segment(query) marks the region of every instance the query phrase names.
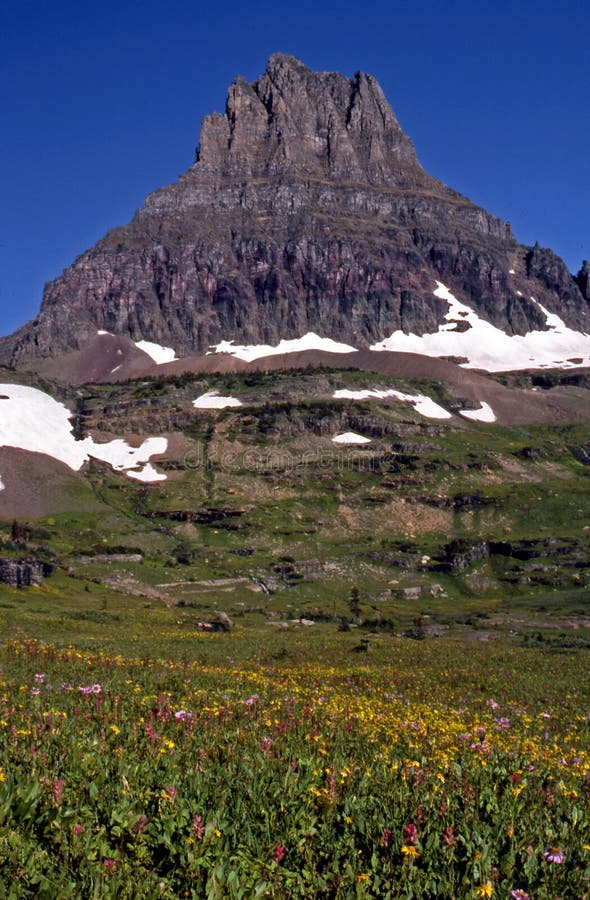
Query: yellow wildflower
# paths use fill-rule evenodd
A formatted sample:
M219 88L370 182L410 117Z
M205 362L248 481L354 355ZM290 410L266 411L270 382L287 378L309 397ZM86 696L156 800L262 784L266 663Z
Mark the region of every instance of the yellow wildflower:
M490 881L486 881L477 888L477 898L491 898L493 895L493 886Z

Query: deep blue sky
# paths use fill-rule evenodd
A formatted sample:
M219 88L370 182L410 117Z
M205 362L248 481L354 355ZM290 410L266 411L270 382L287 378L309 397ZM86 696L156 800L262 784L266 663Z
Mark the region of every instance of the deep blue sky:
M193 162L202 116L224 108L227 87L238 73L254 81L274 51L291 52L315 70L339 70L350 77L359 68L377 77L427 171L511 223L516 237L523 243L539 242L556 250L574 272L590 254L590 79L588 63L590 8L586 0L377 0L323 0L224 2L129 0L75 0L4 0L0 22L0 165L3 207L0 222L0 334L6 334L37 313L44 283L57 275L110 228L128 221L147 193L174 180Z

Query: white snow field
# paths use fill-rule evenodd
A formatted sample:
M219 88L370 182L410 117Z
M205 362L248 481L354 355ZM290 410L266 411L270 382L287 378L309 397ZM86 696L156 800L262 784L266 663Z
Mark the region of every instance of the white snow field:
M145 439L139 448L131 448L122 438L105 443L97 443L89 436L80 441L76 441L72 432L71 413L65 406L40 390L27 386L11 384L0 384L0 445L48 455L64 463L76 472L91 457L107 462L116 470L144 481L155 481L164 480L166 476L157 472L151 465L146 465L153 455L165 453L167 446L167 439L163 437L153 437ZM139 471L129 472L140 467Z
M571 368L590 365L590 335L570 329L558 315L547 310L531 296L546 317L546 328L523 335L508 335L490 323L480 318L472 308L458 300L444 284L437 281L433 294L448 303L449 310L437 331L420 336L397 331L387 338L370 346L371 350L415 353L433 357L458 357L467 360L460 365L492 372L552 367ZM313 350L340 353L355 352L358 348L309 332L300 338L280 341L278 345L238 345L232 340L224 340L211 347L207 355L226 353L249 363L263 357ZM146 353L159 365L177 359L174 349L147 341L138 341L135 345ZM457 323L462 323L463 330L457 330ZM109 334L105 330L97 334Z
M250 362L259 358L308 350L320 350L333 353L342 353L355 352L356 348L349 345L337 342L329 338L323 338L312 332L309 332L301 338L290 340L282 339L277 346L265 345L235 345L233 341L223 341L213 346L207 355L214 353L228 353L244 361Z
M350 445L357 444L366 444L371 442L371 439L352 432L348 432L336 435L332 439L333 443Z
M372 346L371 350L380 350L416 353L434 357L453 356L466 358L467 362L461 364L466 368L476 368L491 372L550 367L568 368L590 365L590 335L575 331L566 326L559 316L546 310L541 304L537 304L545 315L547 330L529 332L523 336L515 335L511 336L480 318L472 308L458 301L445 285L437 281L437 287L433 292L435 296L447 301L450 311L445 315L446 322L438 327L438 332L418 336L397 331L388 338ZM456 331L456 322L467 323L470 327L464 331Z
M394 390L384 390L372 389L354 391L342 389L334 392L333 397L337 399L381 399L394 398L404 402L410 403L417 412L426 417L436 419L447 419L452 417L452 414L436 403L430 398L424 395L410 395Z
M160 365L174 361L178 359L174 349L160 345L156 343L145 340L134 342L136 347L148 355L156 364ZM97 333L100 336L105 335L116 336L105 330L98 330ZM113 368L112 372L117 370Z
M227 396L225 397L219 395L218 391L212 390L200 396L193 401L193 407L200 409L221 409L229 407L239 407L243 405L241 401L236 398Z
M487 402L481 401L479 409L471 410L466 409L460 410L460 414L464 417L476 421L491 423L496 421L496 416L491 406Z
M4 490L5 488L5 486L2 480L1 475L0 478L0 491Z
M171 362L177 359L177 358L174 348L165 347L155 343L144 340L135 343L135 346L150 356L155 363L159 365Z

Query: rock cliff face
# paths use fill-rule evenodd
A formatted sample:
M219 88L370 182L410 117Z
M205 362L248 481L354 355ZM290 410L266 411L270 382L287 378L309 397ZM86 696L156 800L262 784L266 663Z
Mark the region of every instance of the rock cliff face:
M0 584L5 584L15 588L19 588L25 586L37 586L41 584L44 579L53 573L53 566L38 559L13 559L0 557Z
M238 77L230 88L225 113L205 117L196 161L177 183L152 193L130 224L112 231L46 288L39 317L0 343L0 361L9 364L80 348L101 329L174 347L178 355L202 352L224 339L247 343L275 343L312 331L362 348L387 336L397 329L418 334L434 331L449 307L431 294L438 278L492 323L512 334L542 327L545 319L531 295L577 330L590 331L590 271L586 264L575 279L552 252L518 245L508 226L425 173L375 79L359 72L350 80L336 73L314 73L293 57L277 53L253 85Z

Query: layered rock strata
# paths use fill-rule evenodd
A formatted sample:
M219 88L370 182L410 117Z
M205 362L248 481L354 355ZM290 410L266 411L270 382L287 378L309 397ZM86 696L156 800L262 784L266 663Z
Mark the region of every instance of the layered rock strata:
M100 330L173 347L179 356L203 352L224 339L247 344L274 344L312 331L358 347L368 346L398 330L418 334L436 330L449 307L432 293L438 279L485 318L512 335L544 327L545 317L533 298L577 330L590 332L590 271L587 262L575 278L551 251L518 245L508 225L425 173L375 78L359 72L351 80L337 73L315 73L291 56L274 54L262 76L252 84L238 77L229 89L225 112L204 118L196 161L177 183L152 193L128 225L114 229L45 289L40 315L14 335L0 341L0 362L12 365L81 348Z

